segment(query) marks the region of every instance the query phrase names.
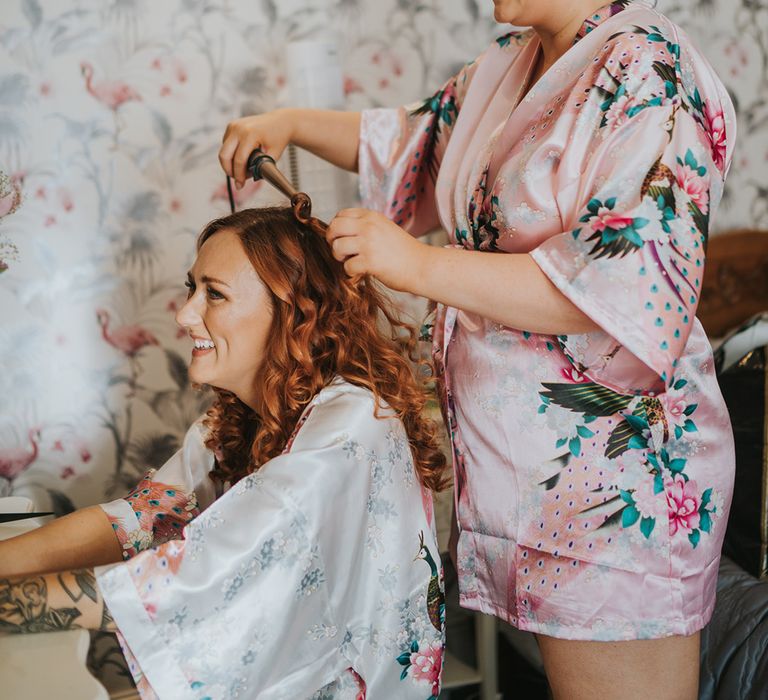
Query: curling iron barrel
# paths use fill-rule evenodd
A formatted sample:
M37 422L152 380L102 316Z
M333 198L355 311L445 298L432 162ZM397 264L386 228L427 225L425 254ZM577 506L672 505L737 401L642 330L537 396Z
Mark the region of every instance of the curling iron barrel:
M284 194L291 200L298 192L291 183L277 167L274 159L270 156L259 149L255 149L250 155L247 164L247 170L255 180L263 179L267 181Z

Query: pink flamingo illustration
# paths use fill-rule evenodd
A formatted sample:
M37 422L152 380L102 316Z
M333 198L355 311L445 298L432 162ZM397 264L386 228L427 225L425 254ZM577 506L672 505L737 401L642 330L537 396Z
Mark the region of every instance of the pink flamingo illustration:
M96 99L114 112L125 103L129 101L141 101L141 96L132 88L127 84L121 81L103 81L93 84L93 68L91 64L87 62L82 62L80 66L82 74L85 78L87 91Z
M87 62L82 62L80 66L82 74L85 79L86 89L93 97L112 111L115 128L113 148L116 148L121 125L118 119L118 109L128 101L141 101L141 96L131 87L127 83L120 81L101 81L97 83L93 83L93 66Z
M21 447L8 448L0 451L0 476L10 481L16 478L30 466L38 458L38 446L40 438L40 428L31 428L28 433L28 438L31 444L31 450Z
M144 347L151 345L160 346L158 339L148 330L138 325L125 325L112 330L109 329L110 317L108 312L102 308L96 311L98 322L102 329L102 336L104 340L130 358L134 358Z

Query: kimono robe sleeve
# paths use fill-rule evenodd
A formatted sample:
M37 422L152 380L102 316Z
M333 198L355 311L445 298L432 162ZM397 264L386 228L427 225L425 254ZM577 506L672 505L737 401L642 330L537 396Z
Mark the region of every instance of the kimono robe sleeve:
M204 444L205 427L198 420L186 433L182 447L158 470L150 469L137 485L127 496L101 505L109 520L123 551L123 558L128 559L145 549L182 536L183 527L215 498L214 486L208 475L214 464L214 455Z
M371 109L362 111L358 164L361 201L363 206L380 212L417 237L439 227L435 196L435 181L440 163L471 80L483 58L480 56L447 81L435 94L422 102L398 108Z
M267 462L259 471L242 479L185 527L185 537L144 551L129 561L97 569L97 580L127 650L151 688L143 686L142 696L162 699L247 697L256 699L355 698L366 685L369 698L426 698L424 685L400 681L400 667L393 656L385 661L389 673L374 672L378 666L348 631L360 618L368 625L388 615L379 602L379 563L365 551L370 532L369 505L376 476L364 456L372 452L383 454L397 420L374 418L372 397L360 397L364 390L353 389L312 408L288 452ZM419 535L413 508L390 522L394 538L402 527L414 524L412 536Z
M578 203L571 230L549 238L530 253L549 279L582 311L599 325L600 331L558 337L571 363L589 378L619 392L651 395L662 392L673 376L694 324L701 289L710 212L716 207L722 193L724 173L716 166L708 136L694 116L676 104L648 107L589 145L594 151L579 174L561 186L561 197L573 197Z

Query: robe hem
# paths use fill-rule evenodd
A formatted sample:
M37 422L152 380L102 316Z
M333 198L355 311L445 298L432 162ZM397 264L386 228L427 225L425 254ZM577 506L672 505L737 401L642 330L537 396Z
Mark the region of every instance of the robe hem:
M520 630L571 641L603 641L608 642L659 639L674 636L688 636L704 628L711 619L715 605L714 600L701 614L693 615L686 619L671 620L667 619L634 621L628 620L615 620L614 628L624 629L634 626L637 634L608 634L602 628L599 636L595 635L594 629L589 625L572 625L564 624L561 619L556 623L539 622L529 619L518 618L509 611L477 595L468 596L460 594L459 601L462 608L494 616ZM653 626L658 630L657 634L643 634L641 630Z
M137 593L126 563L97 567L95 573L106 605L118 629L131 653L137 661L145 678L158 698L169 697L176 697L180 688L190 689L190 681L174 661L166 641L159 638L155 624L151 619Z

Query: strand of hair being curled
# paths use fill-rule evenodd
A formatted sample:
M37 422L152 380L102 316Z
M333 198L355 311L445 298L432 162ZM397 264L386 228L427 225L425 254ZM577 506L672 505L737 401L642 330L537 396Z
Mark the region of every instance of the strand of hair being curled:
M444 488L446 460L438 445L437 426L423 414L428 393L415 371L417 341L415 329L399 320L391 305L368 276L350 279L325 242L326 224L311 215L311 200L305 193L293 195L290 207L247 209L213 221L204 228L198 240L198 249L217 232L226 229L237 233L256 272L269 290L273 307L273 322L259 375L262 408L258 415L231 393L215 389L217 397L204 422L209 432L206 444L217 453L217 467L210 473L213 480L235 482L283 451L303 409L319 391L337 375L372 392L378 404L385 403L401 418L410 442L416 471L422 484L435 491Z

